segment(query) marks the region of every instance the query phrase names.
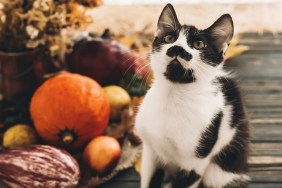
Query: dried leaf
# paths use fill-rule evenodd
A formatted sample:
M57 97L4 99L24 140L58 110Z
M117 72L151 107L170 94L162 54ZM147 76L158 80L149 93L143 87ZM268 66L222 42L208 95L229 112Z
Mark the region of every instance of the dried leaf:
M121 43L122 43L128 47L129 48L131 48L136 41L138 37L138 35L136 34L134 34L130 36L120 36L115 38L115 40L116 40Z
M106 135L111 136L117 139L121 139L124 138L126 133L133 128L134 124L133 117L133 112L131 108L127 108L129 109L123 109L123 111L121 113L121 121L119 122L113 122L109 124L106 131Z
M135 161L134 166L134 168L136 172L140 174L141 172L141 160L142 160L141 156Z
M249 46L242 45L238 45L238 44L240 40L240 39L239 35L235 35L232 40L230 44L228 49L225 54L225 60L230 59L239 55L248 50L249 50Z
M232 39L232 40L229 46L232 47L236 46L239 42L240 38L239 35L235 35Z
M225 56L225 60L230 59L239 55L246 51L248 51L250 47L248 46L242 45L238 45L240 46L229 47L229 48L226 53Z

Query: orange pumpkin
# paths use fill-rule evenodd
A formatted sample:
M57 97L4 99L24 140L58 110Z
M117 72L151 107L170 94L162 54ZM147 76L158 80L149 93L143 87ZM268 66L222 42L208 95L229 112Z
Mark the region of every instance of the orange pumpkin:
M82 149L91 139L102 134L106 128L109 120L110 110L109 102L101 86L97 82L90 78L78 74L64 73L47 80L42 86L40 86L33 96L31 101L30 110L31 116L34 122L35 127L38 133L46 143L64 148L68 150L74 151Z

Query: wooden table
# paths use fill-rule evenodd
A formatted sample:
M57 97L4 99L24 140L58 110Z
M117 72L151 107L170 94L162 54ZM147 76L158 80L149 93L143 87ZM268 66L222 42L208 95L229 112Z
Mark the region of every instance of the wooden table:
M240 80L240 85L245 95L247 106L251 117L252 133L252 149L249 164L250 170L249 174L252 179L249 186L251 188L282 188L282 33L275 35L268 33L263 35L253 34L243 34L240 40L242 44L248 45L252 48L247 52L227 62L226 66L235 72ZM121 173L111 181L98 188L136 188L141 187L139 183L140 179L139 175L131 168Z

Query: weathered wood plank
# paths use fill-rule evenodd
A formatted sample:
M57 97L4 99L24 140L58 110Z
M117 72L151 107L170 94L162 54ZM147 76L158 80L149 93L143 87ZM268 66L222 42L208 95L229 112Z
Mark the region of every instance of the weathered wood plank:
M273 119L278 119L282 119L282 115L281 114L280 112L270 112L254 113L249 112L250 117L253 119L253 122L258 122L260 120L266 120L270 118ZM279 120L275 121L278 122L278 121ZM281 120L281 124L282 122L282 120Z
M282 184L280 183L274 183L262 182L258 182L256 183L250 183L248 187L251 188L282 188Z
M258 40L255 38L241 38L240 42L237 44L242 45L246 45L252 47L258 46L267 48L268 47L274 47L278 46L281 47L282 45L282 38L280 35L279 37L269 38L265 38ZM252 52L252 48L248 51Z
M262 183L267 182L278 183L282 183L282 177L281 179L282 175L281 177L282 171L280 170L281 171L276 171L272 170L266 171L259 170L259 171L256 172L258 173L250 172L249 174L251 178L252 183L253 182L257 182L258 184L258 182Z
M276 142L272 143L252 143L251 146L251 151L250 155L253 156L277 156L282 157L282 143Z
M282 48L281 44L277 43L280 41L276 42L274 39L273 41L270 41L274 44L258 43L254 44L248 43L244 43L242 44L250 47L249 51L246 51L245 54L259 54L257 55L266 54L274 54L274 53L278 54L282 52Z
M282 68L281 70L282 62L282 55L281 53L279 54L266 54L262 55L246 54L236 57L226 62L226 69L235 71L238 77L240 78L241 82L243 82L246 80L279 80L281 81L282 77Z
M240 82L240 79L239 82L240 86L246 89L270 89L268 88L272 89L273 88L281 90L282 82L281 80L272 81L266 80L249 81L247 80L243 82Z
M120 173L120 178L119 176L118 181L127 181L132 182L141 180L140 179L140 175L136 172L134 168L129 168L129 169L125 171Z
M280 168L281 171L282 169L282 157L280 156L250 156L248 162L249 160L249 164L257 167L258 166L262 167L263 166L276 166Z
M282 123L282 108L248 108L248 113L252 123L274 123L272 122L280 123L278 122Z
M278 108L273 107L269 108L254 108L248 109L248 112L251 113L255 114L266 113L282 113L282 108Z
M282 130L282 124L278 124L272 123L274 124L268 123L270 124L260 123L254 123L256 124L252 124L251 130L252 134L252 141L259 142L282 142L282 134L281 136Z
M257 101L255 100L261 101L262 99L270 101L274 101L276 100L280 101L282 97L282 95L280 94L275 93L273 94L268 94L268 95L256 93L257 94L248 94L245 98L248 100L252 100ZM282 100L281 103L282 105Z
M140 183L138 182L117 182L112 181L108 182L101 186L96 187L98 188L138 188L140 187Z
M282 95L282 85L276 88L271 88L267 89L265 88L261 88L257 87L257 89L253 88L252 89L250 85L249 88L242 88L241 86L242 94L246 96L249 95L264 95L273 94Z
M266 124L266 123L273 124L280 124L281 126L282 122L282 118L280 117L276 118L254 118L250 120L251 123L256 124L260 123L261 125L261 123Z
M261 34L259 33L241 33L240 36L240 41L246 39L250 38L251 39L255 39L259 40L264 39L270 39L270 40L274 38L282 38L282 34L281 32L279 33L274 33L266 32Z
M257 108L255 109L260 108L264 109L268 108L266 109L273 108L282 108L282 105L281 104L276 102L277 103L270 101L272 102L267 101L263 101L255 103L253 103L246 101L246 102L248 109L253 108Z

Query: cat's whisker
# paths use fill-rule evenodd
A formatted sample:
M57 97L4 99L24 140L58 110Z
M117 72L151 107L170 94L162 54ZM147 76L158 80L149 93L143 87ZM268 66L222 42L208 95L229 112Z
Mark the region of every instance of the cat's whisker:
M148 79L150 75L152 73L149 71L145 74L145 76L142 78L142 81L141 81L141 87L143 85L143 86L149 86L147 84L148 83ZM144 83L143 82L144 81ZM144 85L143 84L144 84Z
M141 81L141 86L144 84L144 86L147 82L148 74L149 76L150 72L149 70L148 73L147 71ZM150 66L149 62L148 64L145 65L147 66L142 67L143 69L149 66ZM137 70L136 72L138 72ZM146 81L145 79L146 77ZM145 83L143 83L143 82L144 82Z
M207 81L211 80L210 79L210 75L211 76L213 75L208 71L200 67L196 67L195 69L196 69L199 75L199 77L203 78Z
M207 76L203 70L199 69L196 71L198 72L198 76L202 78L204 80L208 82L209 81L209 77Z
M199 72L203 73L202 76L204 76L208 81L209 77L207 76L213 77L214 76L212 72L211 74L211 70L209 70L205 67L199 63L195 66Z
M132 69L135 65L133 62L126 70L123 75L123 78L131 69L131 67Z
M194 66L194 70L198 73L198 77L206 79L208 81L209 80L207 75L205 73L206 70L203 70L199 67L201 66L197 66L200 64L198 64Z
M130 81L128 85L127 84L127 89L129 89L133 83L134 83L137 78L134 76L133 76Z
M140 54L137 56L138 55L133 55L130 57L124 60L121 64L124 64L128 62L129 61L137 59L144 59L148 58L149 54L147 54L143 53L145 54Z
M137 72L135 73L137 73L144 69L150 65L150 63L146 63L148 64L139 65L141 66L137 67L135 71ZM127 88L131 88L129 87L136 81L137 77L135 75L130 81L127 87Z
M141 57L135 57L133 62L126 70L123 75L124 77L129 71L129 69L130 71L132 67L133 68L135 66L135 62L139 60L146 61Z
M213 75L210 71L212 70L210 70L200 63L199 63L195 66L197 66L203 70L207 72L205 73L211 74L209 75Z
M136 69L136 72L137 74L149 66L150 66L150 63L145 64L141 65Z
M224 76L223 79L225 79L228 83L228 81ZM203 67L203 66L199 64L199 65ZM224 85L222 86L225 87ZM225 89L227 88L223 88Z

